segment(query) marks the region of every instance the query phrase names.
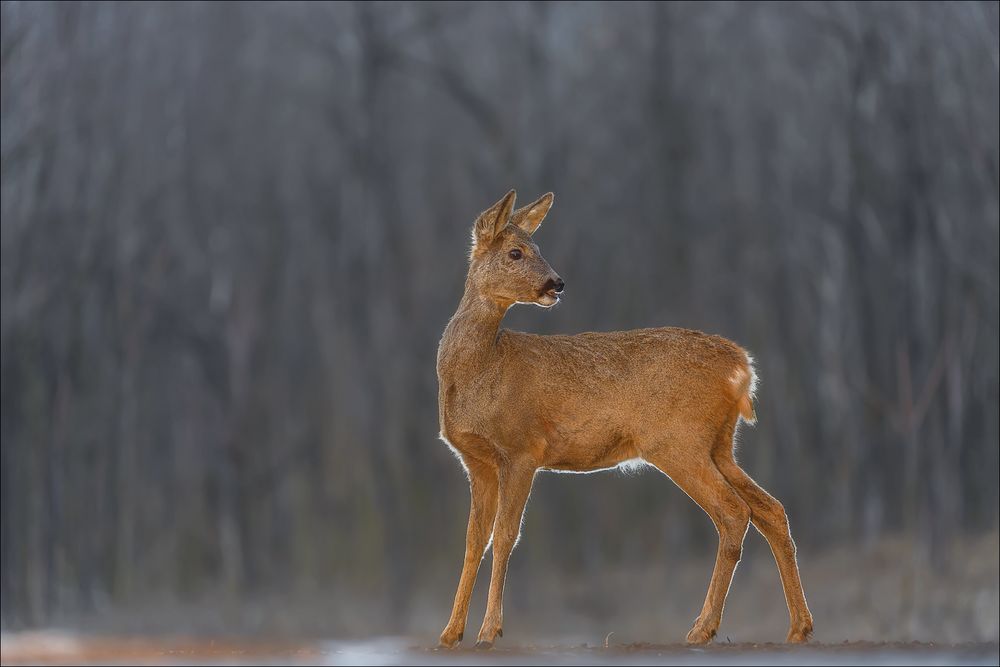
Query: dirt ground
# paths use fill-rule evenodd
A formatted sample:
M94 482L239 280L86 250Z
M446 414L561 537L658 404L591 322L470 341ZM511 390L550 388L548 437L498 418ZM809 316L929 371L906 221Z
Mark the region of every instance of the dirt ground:
M398 665L451 665L466 664L489 665L582 664L603 665L634 664L700 665L717 664L733 665L854 664L881 665L899 664L930 665L945 664L996 665L1000 659L997 643L967 643L963 644L851 642L797 646L779 644L717 643L704 647L691 647L681 644L616 644L610 639L608 646L520 646L481 651L473 649L441 650L420 646L406 639L388 638L365 641L326 641L275 643L261 641L119 638L82 636L49 632L3 633L0 660L3 665L46 664L133 664L140 665L231 664L314 664L337 665L379 664Z
M103 608L51 619L57 630L0 632L2 664L389 664L393 665L608 664L761 664L970 664L997 665L1000 630L1000 586L997 564L1000 536L996 533L955 544L945 570L914 559L912 548L903 541L884 540L868 549L841 548L799 557L816 627L814 642L802 648L781 644L789 624L780 583L769 549L762 539L749 539L715 644L699 649L680 644L703 598L711 568L711 559L652 565L643 571L627 564L602 570L600 577L537 577L537 572L552 572L522 559L515 564L505 600L505 635L493 651L432 649L450 608L456 573L451 569L420 584L427 597L415 596L401 625L404 637L392 636L383 624L384 607L365 604L366 594L321 590L313 597L291 590L273 598L240 600L230 608L210 599L181 604L169 599L152 598L144 605ZM473 637L484 612L486 586L478 586L466 631Z

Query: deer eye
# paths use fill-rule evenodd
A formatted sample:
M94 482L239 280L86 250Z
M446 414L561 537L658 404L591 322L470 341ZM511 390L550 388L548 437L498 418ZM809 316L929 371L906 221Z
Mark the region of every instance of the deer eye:
M512 260L520 260L522 257L522 250L515 248L511 250L507 253Z

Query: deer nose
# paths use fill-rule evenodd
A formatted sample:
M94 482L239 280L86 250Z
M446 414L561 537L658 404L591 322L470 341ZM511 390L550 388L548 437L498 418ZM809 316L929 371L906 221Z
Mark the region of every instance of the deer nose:
M565 285L563 279L557 278L554 283L554 288L556 293L562 293L564 289Z

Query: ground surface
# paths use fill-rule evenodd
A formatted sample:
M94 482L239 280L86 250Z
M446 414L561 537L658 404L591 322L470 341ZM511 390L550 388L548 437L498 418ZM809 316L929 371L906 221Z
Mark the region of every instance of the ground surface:
M851 664L881 665L900 664L928 665L941 664L997 665L1000 659L997 643L937 644L933 643L882 643L862 642L792 646L781 644L738 644L718 643L698 649L684 645L616 644L611 640L608 646L516 646L479 651L473 649L441 650L422 647L404 639L387 638L373 641L326 641L283 643L258 641L116 638L92 638L56 633L3 633L1 664L248 664L409 665L434 664L445 665L472 664L484 665L587 664L598 665L637 664L701 665L716 664L736 665Z

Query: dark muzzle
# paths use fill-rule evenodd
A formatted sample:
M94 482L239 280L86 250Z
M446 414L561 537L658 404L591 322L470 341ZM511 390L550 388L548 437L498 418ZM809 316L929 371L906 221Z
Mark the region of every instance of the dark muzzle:
M553 292L558 294L563 292L565 285L564 281L559 277L548 279L541 291L542 293Z

